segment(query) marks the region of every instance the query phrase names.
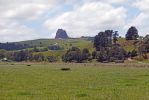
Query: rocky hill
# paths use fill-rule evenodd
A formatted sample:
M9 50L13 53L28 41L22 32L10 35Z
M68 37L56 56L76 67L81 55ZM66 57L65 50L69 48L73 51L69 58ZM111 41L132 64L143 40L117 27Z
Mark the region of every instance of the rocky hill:
M55 39L68 39L69 38L65 30L61 29L58 29L56 33Z

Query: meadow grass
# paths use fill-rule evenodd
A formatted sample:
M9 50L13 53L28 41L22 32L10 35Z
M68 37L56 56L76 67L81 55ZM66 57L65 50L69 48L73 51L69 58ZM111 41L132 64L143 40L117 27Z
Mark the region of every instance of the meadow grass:
M145 66L137 65L139 67L134 67L134 65L117 65L113 64L109 65L101 64L65 64L61 63L53 64L31 64L28 66L26 66L30 64L22 64L0 64L0 100L149 100L149 67ZM63 68L69 68L72 70L68 71L64 71L60 70Z

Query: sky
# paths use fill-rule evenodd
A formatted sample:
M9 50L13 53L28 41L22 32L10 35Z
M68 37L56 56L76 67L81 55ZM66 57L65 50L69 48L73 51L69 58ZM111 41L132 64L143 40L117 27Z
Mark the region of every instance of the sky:
M72 37L90 36L94 36L100 32L109 29L116 31L118 31L121 36L125 36L125 35L127 31L130 26L134 26L138 29L139 33L139 35L143 36L147 35L148 32L149 34L149 27L148 29L149 23L149 0L0 0L0 42L12 42L28 40L43 38L54 38L57 30L58 28L66 30L69 36Z

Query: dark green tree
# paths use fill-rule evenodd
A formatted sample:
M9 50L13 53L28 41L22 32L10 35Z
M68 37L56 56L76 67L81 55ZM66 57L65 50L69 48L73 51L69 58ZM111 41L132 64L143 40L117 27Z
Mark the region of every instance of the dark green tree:
M67 50L67 51L62 57L62 61L67 62L74 62L81 63L82 61L82 57L81 50L80 49L76 47L72 47L71 49Z
M13 55L13 60L16 61L20 62L23 61L27 61L29 53L29 52L25 50L20 50L22 51L14 52Z
M45 61L45 56L41 53L37 54L36 53L33 57L34 61L39 62Z
M95 37L94 42L94 46L96 49L96 51L99 51L104 48L111 47L112 45L112 38L113 30L106 30L105 32L101 32L97 35Z
M86 48L84 48L82 52L82 60L85 60L83 61L87 60L91 60L91 55L88 49Z
M136 27L132 26L128 29L126 36L126 40L137 40L139 36L138 33L138 29L137 31Z
M113 35L113 42L115 45L118 40L118 35L119 37L118 31L115 31Z
M50 63L55 62L57 61L57 58L53 56L48 56L48 58L47 56L48 62L52 62Z
M99 50L101 51L97 51L96 58L98 62L100 62L109 61L109 57L107 51L108 50Z
M95 51L93 51L92 54L92 59L95 59L96 57L97 52Z
M144 58L145 59L149 58L147 56L147 45L145 44L141 44L141 46L140 44L138 48L139 56Z

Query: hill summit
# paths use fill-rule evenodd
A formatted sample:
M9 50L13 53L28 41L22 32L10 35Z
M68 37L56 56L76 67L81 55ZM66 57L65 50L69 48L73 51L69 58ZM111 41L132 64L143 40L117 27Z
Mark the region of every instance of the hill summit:
M69 38L65 30L61 29L58 29L56 33L55 39L68 39Z

